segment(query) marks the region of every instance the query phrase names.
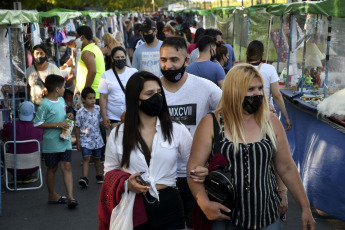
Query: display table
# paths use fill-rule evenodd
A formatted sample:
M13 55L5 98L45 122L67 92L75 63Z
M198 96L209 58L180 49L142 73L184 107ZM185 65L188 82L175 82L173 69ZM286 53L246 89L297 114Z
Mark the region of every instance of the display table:
M317 118L316 107L313 106L299 99L300 95L293 94L290 89L282 89L281 92L283 95L287 111L293 124L293 128L287 134L292 156L297 166L311 205L333 216L345 220L345 134L329 125Z

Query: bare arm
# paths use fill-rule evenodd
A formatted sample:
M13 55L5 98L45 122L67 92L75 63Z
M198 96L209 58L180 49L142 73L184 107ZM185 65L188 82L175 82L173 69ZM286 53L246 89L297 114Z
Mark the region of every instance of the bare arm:
M271 84L270 87L273 98L275 102L285 119L285 127L287 131L291 129L292 127L292 123L289 118L284 102L284 101L279 90L278 82L275 82Z
M92 52L88 51L84 51L82 54L81 58L85 64L88 70L88 72L86 78L85 86L83 87L91 87L92 84L94 80L96 73L96 67L95 56Z
M77 145L78 150L80 151L81 150L80 135L80 127L75 126L75 133Z
M313 218L311 213L309 201L306 194L299 174L296 166L291 156L288 142L285 131L277 116L270 114L271 120L277 140L277 148L273 158L274 165L276 170L284 183L288 188L294 198L301 208L302 210L302 218L303 230L311 229L314 230L315 228L315 222Z
M108 94L100 93L100 102L99 100L101 111L101 115L103 120L103 124L105 128L109 129L111 124L109 118L107 116L107 100Z
M69 124L65 122L61 122L57 123L43 123L40 125L35 127L37 128L48 129L55 128L59 129L63 129L67 130L69 128Z
M224 81L225 80L221 80L217 82L219 87L222 89L223 89Z
M194 136L192 148L190 157L187 166L187 173L190 172L199 166L204 166L209 156L212 149L213 131L213 120L212 115L208 114L201 121L198 126ZM206 193L204 185L195 181L191 177L187 177L188 184L192 193L201 209L209 220L221 220L230 219L229 217L221 213L221 210L227 212L231 211L228 208L216 202L210 201Z

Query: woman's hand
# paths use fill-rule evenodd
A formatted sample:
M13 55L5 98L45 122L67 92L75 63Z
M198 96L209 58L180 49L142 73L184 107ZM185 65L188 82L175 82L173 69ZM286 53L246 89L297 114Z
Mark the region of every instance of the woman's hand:
M193 179L193 181L198 182L199 182L203 183L205 179L205 178L208 174L208 168L202 166L198 166L193 170L191 170L189 174L187 176Z
M45 96L49 93L48 92L46 88L45 87L42 91L42 95Z
M144 193L148 192L148 191L150 187L145 186L141 185L137 182L135 178L136 176L140 176L142 174L138 173L134 173L136 174L132 174L128 179L128 190L136 193Z
M315 227L315 221L312 215L310 208L306 209L302 209L302 224L303 230L313 230L317 229Z
M283 216L286 212L288 209L288 204L287 191L285 190L281 190L283 191L279 191L279 194L282 200L281 199L279 210L280 216Z
M287 131L291 130L292 126L292 121L291 123L290 119L285 119L285 125L286 131Z
M106 116L101 119L103 119L102 123L103 125L106 129L110 129L111 127L111 123L108 117Z
M231 220L231 218L223 213L230 213L231 211L230 209L223 205L217 202L210 201L203 205L203 209L200 205L200 207L206 216L208 220L212 221L213 220L219 220L217 221L226 220Z

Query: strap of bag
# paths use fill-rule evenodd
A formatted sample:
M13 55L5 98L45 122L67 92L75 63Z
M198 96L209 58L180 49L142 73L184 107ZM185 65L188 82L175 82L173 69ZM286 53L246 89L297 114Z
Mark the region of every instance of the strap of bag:
M40 76L39 71L37 69L36 64L33 64L34 67L37 74L38 78L41 82L43 85L44 87L45 85L43 81Z
M214 153L220 153L220 140L219 133L220 131L218 122L214 113L211 113L213 118L213 122L214 136Z
M263 63L261 62L258 67L258 71L260 71L260 69Z
M121 88L124 93L125 93L125 89L121 81L120 80L118 75L115 69L114 68L112 69L114 73Z

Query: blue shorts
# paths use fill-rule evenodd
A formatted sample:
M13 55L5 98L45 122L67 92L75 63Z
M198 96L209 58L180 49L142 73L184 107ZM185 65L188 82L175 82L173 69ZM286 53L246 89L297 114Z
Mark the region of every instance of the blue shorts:
M53 168L57 166L59 161L70 162L71 162L71 157L72 151L70 150L66 150L65 152L51 153L43 153L44 155L45 163L48 168Z
M89 149L85 147L81 147L82 156L85 157L89 157L91 156L97 159L100 159L101 158L102 148L96 149Z

